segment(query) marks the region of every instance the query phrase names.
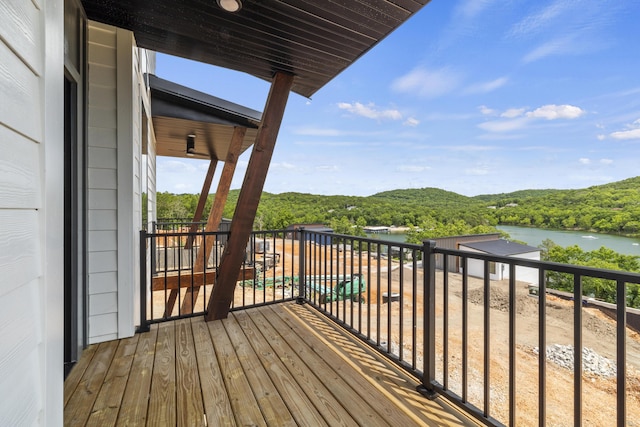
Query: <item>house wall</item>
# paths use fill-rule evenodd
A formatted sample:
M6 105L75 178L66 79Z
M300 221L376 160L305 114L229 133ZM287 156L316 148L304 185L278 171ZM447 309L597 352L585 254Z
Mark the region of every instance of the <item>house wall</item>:
M147 168L142 156L143 112L148 111L143 106L148 95L140 67L147 62L146 54L137 49L132 32L89 21L88 34L88 56L89 60L88 81L88 242L89 344L130 336L135 332L139 297L139 231L142 226L142 167ZM153 131L143 133L149 138Z
M453 236L443 237L432 239L436 242L436 246L439 248L457 250L459 246L465 243L494 240L500 238L500 233L486 233L488 234ZM447 263L448 271L453 272L458 272L460 267L459 264L459 258L454 256L448 256ZM442 270L444 267L444 256L440 255L436 257L436 269Z
M34 1L0 1L0 142L3 152L0 158L0 278L0 397L0 424L5 425L62 425L63 335L63 262L64 117L60 99L64 99L63 4L62 0ZM48 387L56 383L60 387Z
M533 284L538 286L538 269L520 266L516 266L516 280ZM484 263L482 260L472 259L468 259L468 274L473 277L484 278ZM490 280L505 280L510 278L509 265L504 263L496 263L495 274L490 274ZM510 256L514 258L520 258L536 260L540 259L540 251L533 251L535 252L524 253ZM485 252L461 245L460 250L478 253L487 254Z

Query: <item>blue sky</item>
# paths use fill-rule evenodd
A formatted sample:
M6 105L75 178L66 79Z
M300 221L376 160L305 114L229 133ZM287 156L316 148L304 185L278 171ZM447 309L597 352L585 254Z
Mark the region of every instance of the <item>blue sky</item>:
M309 99L291 93L264 190L275 194L290 191L319 194L368 195L392 189L434 187L469 195L495 193L537 188L583 188L640 175L640 0L433 0L421 11ZM270 84L247 75L191 61L158 54L156 75L262 112ZM179 193L199 193L209 162L198 160L158 158L158 190ZM240 188L248 160L247 152L239 161L232 188Z

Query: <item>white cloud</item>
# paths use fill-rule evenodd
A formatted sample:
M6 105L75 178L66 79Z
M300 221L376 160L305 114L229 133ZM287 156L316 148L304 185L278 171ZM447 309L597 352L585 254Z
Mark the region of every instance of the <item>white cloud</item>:
M600 159L600 163L604 165L609 165L614 163L615 162L611 159L602 158L604 159Z
M451 151L472 152L491 151L496 149L497 147L485 145L458 145L456 146L446 146L441 148Z
M319 165L315 167L315 170L319 172L335 172L339 171L339 167L336 165Z
M514 118L522 116L524 114L525 110L524 108L512 108L504 111L500 116L506 118Z
M409 165L402 165L397 168L398 171L402 172L406 172L417 173L427 171L425 170L430 170L431 168L427 166Z
M413 117L409 117L403 124L404 125L413 127L417 126L420 122L420 121Z
M597 137L598 140L602 141L606 139L606 135L602 134L598 134Z
M276 162L271 164L270 169L273 170L292 170L296 169L296 165L286 162Z
M462 78L460 74L448 68L443 68L435 70L431 70L424 67L417 67L404 76L398 78L392 83L391 88L397 92L408 93L430 98L437 97L449 93L458 87Z
M486 131L491 132L509 132L522 129L526 126L529 121L527 118L522 117L510 120L501 120L489 121L479 124L478 127Z
M484 115L492 115L496 113L496 110L490 108L484 105L482 105L478 107L479 111Z
M500 78L487 82L480 83L472 85L466 88L465 91L466 94L482 94L491 92L505 85L508 81L508 77L500 77Z
M465 174L468 175L479 176L486 175L490 172L487 169L483 168L469 168L465 170Z
M158 159L157 166L158 172L167 173L187 174L191 174L197 171L197 168L194 166L193 161L188 161L188 162L176 160L170 160Z
M538 12L527 16L521 21L513 26L510 32L510 35L519 36L537 32L549 24L552 20L560 15L572 2L564 1L556 1Z
M402 119L402 115L397 109L387 109L385 110L379 109L372 103L365 105L359 102L349 103L340 102L342 103L338 103L338 108L345 110L353 114L367 118L379 120L383 119L398 120Z
M463 17L467 19L471 19L475 17L479 14L489 6L490 6L493 0L464 0L456 9L456 15Z
M547 42L534 49L523 58L523 63L530 63L539 60L548 56L569 53L576 53L577 49L574 45L572 36L565 37L559 38Z
M614 132L609 135L612 138L619 140L623 140L640 139L640 119L637 119L632 123L626 126L627 130L618 131Z
M578 160L580 164L587 165L591 164L591 160L588 158L581 158Z
M563 119L575 119L585 114L585 111L578 107L570 105L560 105L550 104L537 108L536 110L526 113L527 117L536 118L543 118L548 120Z
M560 119L574 119L586 113L579 107L568 105L560 105L548 104L528 112L523 108L512 108L505 111L499 115L505 120L494 120L483 122L478 125L479 128L489 132L496 133L513 132L525 128L532 120L539 119L553 120Z
M635 129L624 131L619 131L611 133L610 136L611 137L615 139L622 140L640 139L640 128L636 129Z

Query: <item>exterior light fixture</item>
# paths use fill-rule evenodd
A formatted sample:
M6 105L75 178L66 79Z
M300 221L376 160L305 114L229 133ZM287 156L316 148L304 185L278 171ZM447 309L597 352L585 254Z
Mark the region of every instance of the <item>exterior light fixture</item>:
M242 8L242 4L241 0L216 0L219 7L228 12L237 12Z
M191 134L187 136L186 156L193 156L195 153L195 137L197 137L193 134Z

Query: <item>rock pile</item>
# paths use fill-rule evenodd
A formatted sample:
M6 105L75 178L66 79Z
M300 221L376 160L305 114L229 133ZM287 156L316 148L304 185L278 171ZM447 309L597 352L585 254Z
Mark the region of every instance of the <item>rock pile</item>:
M615 377L617 372L616 362L600 355L590 348L584 347L582 350L582 358L583 372L593 375L605 377ZM566 369L574 370L574 348L570 345L553 344L546 348L546 359ZM539 355L539 348L534 346L533 352Z

